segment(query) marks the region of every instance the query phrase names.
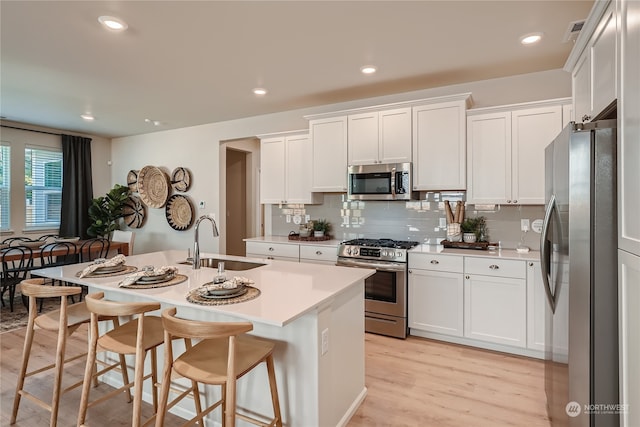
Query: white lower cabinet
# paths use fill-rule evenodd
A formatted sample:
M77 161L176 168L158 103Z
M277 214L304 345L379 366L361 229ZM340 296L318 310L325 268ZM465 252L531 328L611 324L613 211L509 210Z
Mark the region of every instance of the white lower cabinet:
M295 244L264 242L256 242L246 241L246 256L250 257L299 262L299 245Z
M624 427L640 426L640 363L640 316L640 275L640 257L620 249L618 253L619 301L620 376L621 381L620 388L620 402L626 409L622 414L620 425Z
M414 329L448 335L463 336L463 287L462 272L455 273L424 270L410 268L409 277L409 328Z
M527 347L534 350L545 351L545 327L546 313L548 305L543 283L540 262L535 262L531 261L527 263L527 270L526 275L527 285ZM549 306L548 310L552 310Z
M335 265L337 260L337 247L333 246L311 245L300 245L300 262L314 263L318 264Z
M526 312L527 308L526 273L524 261L465 257L464 300L465 298L464 337L499 344L517 347L526 347L527 341L527 323Z

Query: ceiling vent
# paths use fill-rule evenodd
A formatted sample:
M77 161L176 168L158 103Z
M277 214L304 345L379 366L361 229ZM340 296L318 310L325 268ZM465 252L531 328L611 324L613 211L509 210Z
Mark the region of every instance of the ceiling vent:
M564 43L570 42L575 42L579 34L585 23L585 20L576 21L570 22L563 38Z

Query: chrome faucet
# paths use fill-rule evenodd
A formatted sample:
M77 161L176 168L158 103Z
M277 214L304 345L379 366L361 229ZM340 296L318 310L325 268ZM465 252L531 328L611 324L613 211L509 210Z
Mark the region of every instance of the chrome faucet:
M213 217L209 215L203 215L197 219L195 227L194 244L193 269L200 269L200 261L199 238L199 225L202 220L207 219L212 223L212 227L213 237L218 237L219 235L216 223Z

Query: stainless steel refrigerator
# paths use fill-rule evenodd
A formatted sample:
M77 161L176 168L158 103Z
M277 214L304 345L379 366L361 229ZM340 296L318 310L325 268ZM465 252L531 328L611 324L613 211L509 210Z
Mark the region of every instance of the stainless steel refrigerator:
M552 426L619 426L618 402L618 311L617 272L616 120L602 120L583 124L570 123L545 150L545 173L546 212L541 238L541 263L547 303L545 330L546 347L545 380L548 411Z

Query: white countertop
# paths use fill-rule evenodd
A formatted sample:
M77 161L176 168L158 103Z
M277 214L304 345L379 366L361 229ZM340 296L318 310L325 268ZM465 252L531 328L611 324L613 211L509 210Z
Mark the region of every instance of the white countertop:
M431 245L421 244L409 250L409 254L438 254L463 256L486 257L492 257L506 259L511 259L531 261L540 261L540 252L538 251L531 250L527 253L519 253L515 250L511 249L481 250L447 248L441 245Z
M147 289L131 289L119 288L118 284L124 276L117 276L101 278L77 278L76 273L83 270L89 263L34 270L32 275L64 280L68 282L90 286L94 289L109 290L142 298L148 297L153 300L178 306L196 307L255 322L282 327L318 307L331 302L332 298L353 286L362 286L362 280L374 273L375 270L272 260L257 260L249 258L209 253L202 253L201 258L208 257L260 262L266 265L254 269L235 272L227 268L226 277L243 276L253 280L255 287L261 290L261 295L252 300L236 304L209 306L192 304L185 299L189 291L213 280L218 271L211 268L202 268L195 270L189 265L178 264L185 259L185 251L173 250L128 256L125 264L140 268L146 265L152 265L156 267L172 265L179 267L178 273L189 277L185 282L171 286Z
M283 236L271 235L269 236L262 236L250 238L243 239L244 241L249 242L285 243L287 244L304 245L315 245L323 246L338 247L341 241L336 239L316 241L302 240L289 240L287 236Z

